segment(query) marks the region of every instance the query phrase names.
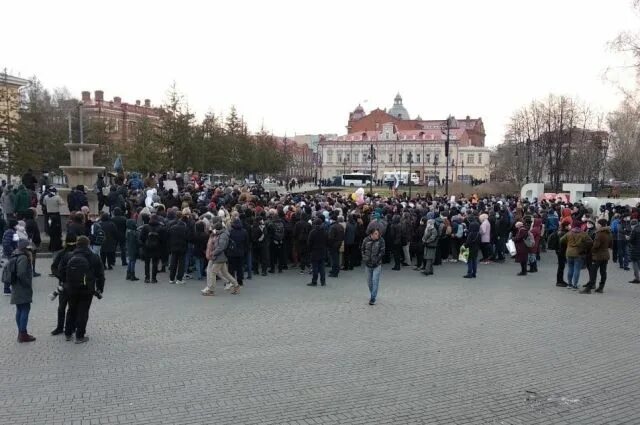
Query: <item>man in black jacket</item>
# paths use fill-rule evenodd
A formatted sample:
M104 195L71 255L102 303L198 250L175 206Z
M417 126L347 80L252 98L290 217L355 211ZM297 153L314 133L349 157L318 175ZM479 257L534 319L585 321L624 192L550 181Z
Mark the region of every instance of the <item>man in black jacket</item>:
M76 336L76 344L85 343L88 339L85 334L92 299L95 294L100 297L104 289L105 278L102 260L89 249L89 238L82 236L77 239L76 248L71 256L62 260L58 270L59 276L65 276L64 291L68 293L69 299L69 308L66 319L67 323L74 323ZM69 330L65 329L65 334L67 341L71 340L72 335Z
M176 215L177 221L173 225L169 227L168 232L169 241L168 245L170 254L170 284L184 285L183 279L185 267L185 255L187 251L188 243L188 228L186 223L190 217L186 216L182 216L182 212L177 212Z
M258 274L260 266L262 276L267 276L267 269L269 265L269 255L270 241L268 235L268 233L263 216L258 216L253 224L251 233L253 250L253 255L254 273Z
M57 291L58 299L57 324L56 328L50 333L53 335L59 335L65 331L65 318L70 295L64 291L64 283L67 276L60 274L60 264L64 261L68 262L73 253L76 248L77 235L72 232L66 235L65 245L64 250L58 252L54 258L51 267L52 274L59 280L59 286ZM66 334L71 335L75 330L74 324L67 321L66 324ZM55 292L52 296L55 296Z
M327 235L323 227L323 221L317 217L314 222L314 226L309 234L308 241L308 247L310 252L312 268L313 272L312 277L312 282L308 283L307 286L317 286L318 274L320 275L321 286L326 286L325 271L325 258L327 250Z
M155 214L151 216L143 215L143 226L139 237L141 245L143 249L145 265L145 283L157 283L158 264L161 258L164 254L167 240L167 232L165 226L162 224L158 215Z

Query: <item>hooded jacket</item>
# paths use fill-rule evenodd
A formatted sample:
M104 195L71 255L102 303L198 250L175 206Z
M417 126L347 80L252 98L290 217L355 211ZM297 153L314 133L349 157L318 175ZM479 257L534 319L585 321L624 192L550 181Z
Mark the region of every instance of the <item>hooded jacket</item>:
M562 238L561 242L566 240L566 258L575 258L584 256L590 250L592 245L592 241L586 233L582 231L578 228L573 228Z
M612 245L612 234L610 228L607 226L596 230L595 238L592 245L591 250L591 257L593 261L608 261L610 258L609 248L610 249Z
M374 268L382 264L382 260L384 256L385 252L385 243L384 239L380 236L377 240L373 240L370 235L364 239L362 244L361 249L362 260L366 266L370 268Z
M211 238L209 243L212 244L212 247L210 259L215 263L226 263L228 259L225 253L229 243L229 234L228 229L224 228L221 230Z
M130 219L126 221L126 232L125 236L127 257L131 259L136 259L138 255L139 247L139 237L137 228L135 220Z
M31 262L27 254L21 251L17 250L10 257L15 260L15 267L16 281L11 284L11 304L20 304L31 303L33 298L32 275L32 269ZM9 267L13 265L9 263L4 266Z
M227 255L234 258L241 257L241 258L245 257L248 252L249 248L249 243L247 231L244 228L240 220L236 219L233 223L230 230L229 235L229 239L234 242L234 250L228 249Z

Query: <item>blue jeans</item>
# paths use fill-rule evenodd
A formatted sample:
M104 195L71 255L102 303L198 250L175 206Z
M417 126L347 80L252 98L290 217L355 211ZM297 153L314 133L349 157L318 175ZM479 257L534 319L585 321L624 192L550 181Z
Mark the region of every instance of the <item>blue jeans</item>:
M617 246L617 255L620 268L625 268L625 269L629 267L629 257L628 244L626 240L616 240Z
M23 304L16 304L16 321L19 333L27 333L27 327L30 309L31 303L25 303Z
M135 271L136 259L135 257L133 258L128 258L127 273L133 275L135 275Z
M369 267L365 267L367 279L367 283L370 291L370 301L375 302L377 297L377 294L379 286L379 282L381 274L382 267L383 266L379 265L375 268Z
M568 272L567 281L571 286L576 287L578 286L581 269L582 268L583 258L581 257L567 257L567 266Z
M194 257L195 266L196 270L196 279L198 280L202 280L204 276L203 271L205 260L204 258L196 257Z
M312 283L317 283L319 273L320 277L321 284L325 284L326 279L325 276L325 262L324 257L323 259L317 260L312 261Z
M191 261L193 254L194 245L192 244L188 244L186 254L185 252L184 266L185 274L188 274Z
M467 265L467 275L471 276L476 277L477 271L478 260L477 256L474 258L468 258Z

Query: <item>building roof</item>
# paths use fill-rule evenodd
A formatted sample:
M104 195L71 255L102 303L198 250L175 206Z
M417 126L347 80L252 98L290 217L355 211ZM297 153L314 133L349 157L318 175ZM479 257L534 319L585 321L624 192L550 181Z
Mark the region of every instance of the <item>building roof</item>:
M404 120L409 120L410 118L409 114L407 110L403 105L401 95L398 93L394 99L394 104L387 113L395 117Z
M388 138L384 131L366 131L339 136L334 139L326 139L326 141L348 142L355 141L381 141L388 140L411 141L443 141L445 136L439 126L437 129L413 130L402 130L394 126L394 131L390 134ZM463 135L466 130L462 128L450 130L450 136L451 140L459 140Z
M14 76L4 73L0 73L0 84L4 84L12 86L19 87L26 86L30 84L29 80Z

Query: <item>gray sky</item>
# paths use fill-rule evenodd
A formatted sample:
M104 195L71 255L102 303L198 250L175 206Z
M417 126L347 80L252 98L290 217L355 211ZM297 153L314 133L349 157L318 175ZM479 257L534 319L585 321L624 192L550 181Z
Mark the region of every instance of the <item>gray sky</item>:
M391 106L398 90L412 118L419 114L425 119L445 118L449 114L484 118L489 146L502 142L505 125L515 108L552 92L579 97L604 113L616 107L620 97L615 85L603 79L605 68L622 64L622 57L607 50L606 43L623 30L638 28L640 19L631 9L631 0L540 0L533 2L506 0L415 1L339 0L312 1L245 0L223 1L22 1L4 2L0 66L24 77L36 74L48 88L65 86L78 98L81 90L104 90L107 100L117 95L132 103L137 99L151 98L153 104L160 104L173 80L200 117L207 111L222 112L234 104L255 131L264 120L265 127L277 134L344 133L349 112L362 101L366 110Z

